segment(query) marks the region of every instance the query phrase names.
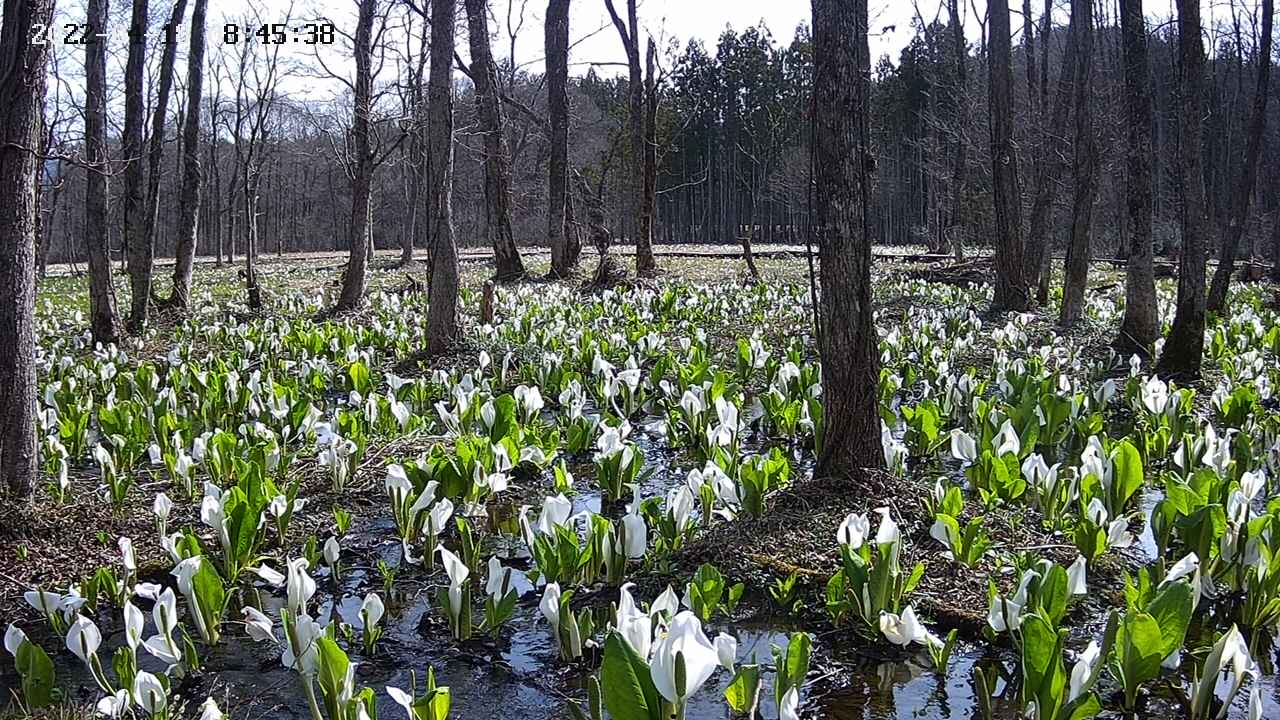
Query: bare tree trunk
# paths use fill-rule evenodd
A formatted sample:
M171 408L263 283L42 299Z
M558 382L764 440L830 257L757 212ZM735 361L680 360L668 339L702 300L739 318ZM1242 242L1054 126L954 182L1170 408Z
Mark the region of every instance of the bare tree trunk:
M131 307L127 323L128 332L139 335L145 327L149 300L151 272L150 251L143 245L147 230L146 225L143 153L145 120L144 81L146 38L148 27L148 0L133 0L125 76L125 104L123 136L121 146L124 157L124 185L122 197L123 232L131 290Z
M53 0L7 0L4 5L4 21L0 31L0 146L0 287L4 288L6 301L0 303L0 365L0 475L10 496L30 497L37 477L36 402L37 397L35 307L35 231L38 208L36 184L40 164L32 150L39 147L43 134L43 111L50 44L31 43L34 27L48 27L53 13Z
M515 243L511 225L511 172L510 157L504 132L504 122L501 103L498 95L497 72L490 46L487 21L487 0L465 0L471 58L471 74L476 90L477 114L483 136L484 160L485 228L495 253L496 279L501 282L514 280L524 275L524 267Z
M86 64L84 124L85 128L86 183L84 235L88 253L91 327L94 341L105 346L118 340L111 262L109 254L108 168L106 128L106 89L105 40L99 38L85 45ZM108 14L108 0L87 0L87 24L92 28L105 28Z
M1012 47L1009 11L1006 3L996 2L989 6L990 36L989 40L990 116L996 239L996 271L993 309L1024 311L1029 306L1029 289L1024 268L1017 150L1013 137L1012 102Z
M549 0L545 24L546 72L550 134L549 181L548 190L548 237L552 252L551 277L568 277L577 266L581 250L577 235L568 228L567 206L569 202L568 138L569 132L569 100L567 92L570 0Z
M1124 317L1114 345L1119 352L1149 356L1160 331L1153 273L1151 131L1153 115L1147 47L1147 32L1141 0L1120 0L1121 27L1124 57L1127 138L1125 187L1130 233L1130 247L1126 271L1126 297Z
M126 231L134 233L135 240L129 243L129 265L132 297L128 326L131 333L140 334L146 325L150 305L159 207L159 188L167 108L172 86L177 46L176 42L177 28L185 13L186 0L177 0L174 4L170 21L167 25L159 77L157 99L153 112L151 135L148 146L148 173L145 204L134 210L142 227L140 232L131 224L128 203L134 188L126 191ZM132 172L136 166L137 180L141 184L142 160L129 156L132 164L126 175L126 182L133 183ZM135 0L135 30L138 22L137 4L143 5L141 22L144 29L146 22L145 0ZM139 153L141 148L141 119L136 129ZM144 44L138 41L130 49L130 62L133 62L133 48ZM126 121L125 137L130 137L131 129ZM137 100L141 106L141 88Z
M354 52L356 67L353 114L350 135L351 144L352 206L348 236L349 254L341 293L335 309L339 311L349 311L358 307L362 300L366 285L366 268L371 252L370 219L373 164L370 136L370 118L372 95L372 34L375 15L377 11L377 0L361 0L354 40Z
M1249 123L1245 154L1231 201L1228 223L1224 230L1220 256L1207 300L1207 311L1221 312L1224 308L1240 242L1246 226L1258 170L1266 121L1267 106L1270 93L1270 78L1274 0L1262 0L1260 46L1257 54L1258 72L1252 112Z
M959 15L959 0L949 0L948 9L950 15L955 63L955 73L953 93L953 104L956 114L956 136L953 143L952 157L950 205L947 214L947 224L943 234L951 243L956 260L964 260L964 246L963 188L965 180L966 160L966 150L964 140L966 117L964 102L967 95L967 46Z
M258 230L259 184L258 169L246 168L242 187L245 218L244 275L249 308L256 311L262 307L261 289L256 276L256 263L259 250ZM362 247L358 252L362 255L364 251Z
M635 0L627 0L628 19L625 25L617 13L612 0L605 0L607 9L628 55L629 78L628 93L630 143L632 168L632 193L631 200L634 204L634 222L637 274L642 277L650 277L657 273L651 246L651 219L645 216L644 160L646 152L644 122L644 86L640 61L639 30Z
M201 191L201 171L199 155L199 136L204 66L206 13L208 0L195 0L191 22L191 36L187 70L187 106L183 127L183 167L179 200L178 224L175 230L175 267L173 277L173 288L168 302L174 307L184 310L188 307L198 235L198 215ZM216 130L210 138L210 162L216 177ZM220 220L215 217L215 224L219 224L218 232L221 239Z
M814 148L815 203L822 293L819 320L819 344L823 373L824 433L815 476L853 475L860 468L883 466L879 429L878 398L879 358L874 324L870 274L871 242L867 226L870 152L867 127L867 92L869 69L867 0L812 0L814 57Z
M427 354L439 354L456 341L458 334L457 308L459 285L459 270L452 215L453 149L453 113L452 68L455 40L456 9L454 0L431 0L431 52L428 93L429 132L428 137L429 172L428 199L431 255L427 333Z
M1059 324L1069 327L1081 320L1088 277L1088 267L1091 256L1091 226L1098 179L1098 141L1093 120L1091 96L1093 68L1093 0L1072 0L1072 24L1077 30L1077 49L1075 66L1070 69L1074 74L1075 108L1075 125L1073 173L1075 192L1072 217L1071 236L1065 263L1064 292Z
M1072 68L1076 65L1077 42L1075 26L1069 26L1062 62L1051 108L1045 108L1049 115L1041 123L1044 128L1042 142L1033 165L1033 180L1034 190L1030 214L1024 268L1027 282L1042 287L1036 300L1041 304L1047 303L1047 267L1051 250L1049 239L1054 193L1064 165L1059 158L1064 155L1065 135L1074 89ZM1043 55L1042 81L1047 81L1048 73L1047 55ZM1045 29L1051 25L1046 17Z
M1180 190L1182 197L1182 241L1177 302L1174 320L1156 370L1163 376L1197 378L1200 374L1204 347L1207 225L1201 142L1205 62L1199 0L1177 0L1178 24L1180 120L1179 124Z
M657 98L655 67L656 44L650 36L646 51L646 77L645 81L643 177L640 219L645 223L640 230L640 236L643 240L645 257L644 264L645 270L640 268L640 247L637 246L637 275L646 276L654 274L656 270L650 244L655 233L657 215L656 210L657 136L656 124Z

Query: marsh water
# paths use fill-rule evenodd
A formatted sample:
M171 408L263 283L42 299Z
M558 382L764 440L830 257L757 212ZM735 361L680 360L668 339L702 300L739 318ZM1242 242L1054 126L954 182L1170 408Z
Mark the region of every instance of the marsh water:
M499 641L481 635L463 644L453 642L443 616L434 609L437 579L415 570L401 573L390 596L385 594L377 560L397 569L402 559L393 523L384 514L359 520L343 541L343 558L353 558L336 583L325 568L313 570L319 587L311 606L322 621L340 620L358 630L348 647L356 667L356 685L374 688L379 698L379 718L401 718L404 711L392 702L383 688L421 685L430 666L438 683L452 689L452 720L551 720L572 717L567 704L583 699L585 678L596 669L598 657L576 665L560 661L548 626L536 607L541 593L520 571L513 575L522 599ZM1017 676L1017 661L1009 650L961 642L944 677L933 669L926 652L893 652L882 642L859 646L831 645L822 634L814 641L816 662L803 693L802 717L838 720L967 720L981 717L975 690L975 669L981 666L999 676L993 710L999 719L1020 718L1017 688L1005 681ZM215 648L202 651L203 671L176 683L176 692L192 710L209 695L235 720L263 718L311 720L297 673L283 667L277 647L252 642L234 625L239 615L230 610L224 640ZM709 622L708 637L724 630L738 638L738 663L759 662L764 670L759 715L767 720L779 717L774 699L771 645L784 645L794 628L783 618L765 615L734 623ZM657 471L645 481L644 496L664 495L692 465L688 458L638 428L633 436ZM98 697L90 674L46 630L27 627L30 637L55 655L59 684L70 699L91 703ZM373 657L363 657L359 637L361 599L371 590L383 594L387 607L383 636ZM723 693L732 675L721 668L689 704L687 720L731 718ZM1266 718L1280 718L1280 680L1274 672L1274 649L1262 661L1265 674L1260 680ZM274 617L284 600L260 584L232 599L231 608L251 603ZM117 612L111 609L94 617L105 635L100 657L107 658L124 640ZM1151 696L1139 717L1181 717L1185 714L1170 693ZM601 511L601 495L581 484L573 499L574 511ZM486 549L519 565L524 551L520 543L499 543ZM17 681L11 663L0 668L0 690L7 696ZM1147 520L1160 495L1148 488L1140 505ZM1147 522L1137 543L1150 556L1156 550ZM1242 692L1229 712L1233 720L1247 718L1245 696ZM1100 635L1104 618L1093 618L1094 628L1077 628L1073 636ZM794 457L799 476L808 473L810 460L798 453ZM154 659L140 653L141 668L160 672ZM963 474L947 459L941 468L963 480ZM1098 689L1105 694L1116 688L1105 679Z

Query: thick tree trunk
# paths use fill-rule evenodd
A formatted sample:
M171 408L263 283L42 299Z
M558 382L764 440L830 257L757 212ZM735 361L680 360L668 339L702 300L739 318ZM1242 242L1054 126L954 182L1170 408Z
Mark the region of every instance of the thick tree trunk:
M1149 356L1160 330L1154 282L1152 229L1153 211L1151 166L1153 110L1147 48L1147 32L1141 0L1120 0L1121 27L1124 59L1125 105L1127 137L1125 185L1130 237L1130 247L1126 271L1126 299L1124 315L1119 334L1114 344L1118 351Z
M349 311L358 307L362 300L366 285L366 269L371 253L370 221L373 163L370 135L370 115L372 99L372 33L378 0L361 0L354 42L356 73L354 88L354 103L350 139L351 143L352 203L348 237L349 248L348 261L336 310Z
M1098 179L1098 140L1093 120L1091 91L1093 71L1093 0L1072 0L1072 24L1077 30L1077 49L1075 67L1069 69L1074 73L1075 123L1073 173L1075 193L1073 207L1070 242L1068 246L1065 264L1063 302L1060 315L1060 324L1070 327L1082 318L1088 277L1088 267L1091 256L1091 226Z
M1237 182L1231 197L1228 223L1223 232L1222 248L1207 301L1207 310L1218 313L1223 310L1241 239L1247 222L1261 155L1270 86L1270 78L1274 0L1262 0L1260 45L1257 55L1258 73L1246 144L1246 149Z
M567 90L568 74L569 17L570 0L549 0L545 24L546 72L550 134L549 180L548 191L548 238L552 252L551 277L565 277L570 275L578 264L581 248L577 235L568 228L567 215L569 171L568 161L569 101Z
M814 56L814 145L822 150L815 153L815 199L821 287L819 347L822 361L824 414L824 437L815 475L828 477L855 473L860 468L883 466L878 408L879 357L873 315L870 273L871 243L867 225L870 152L867 125L867 94L869 67L867 0L812 0Z
M1177 302L1174 320L1156 370L1163 376L1197 378L1200 374L1204 347L1207 223L1201 144L1205 58L1201 35L1200 0L1178 0L1179 98L1180 102L1179 133L1179 167L1182 204L1182 241Z
M453 114L452 69L455 40L456 9L454 0L431 0L431 54L428 93L429 132L428 137L428 215L430 226L429 304L427 330L427 354L440 354L458 338L457 308L459 284L459 271L452 216L453 148Z
M1047 303L1047 267L1051 249L1049 241L1054 193L1065 164L1059 159L1065 155L1065 137L1067 122L1070 115L1074 88L1072 68L1076 66L1077 40L1074 26L1069 26L1059 75L1051 108L1047 108L1048 114L1041 123L1044 130L1033 168L1033 182L1034 190L1029 220L1029 229L1024 260L1024 271L1028 284L1042 287L1036 301L1042 304ZM1042 90L1047 83L1047 56L1042 56L1045 62L1042 72Z
M484 162L485 228L494 251L497 280L501 282L514 280L524 276L524 267L514 240L511 223L511 162L504 131L504 121L497 82L497 72L490 46L487 21L487 0L465 0L471 58L471 74L476 90L477 115L483 136Z
M990 125L995 217L996 271L993 309L1024 311L1029 306L1029 288L1024 266L1017 150L1013 136L1012 102L1013 84L1010 17L1007 4L999 2L989 5L990 38L989 43Z
M86 186L84 235L88 253L91 327L94 341L106 345L118 340L118 331L109 247L108 178L110 170L108 166L106 127L106 89L105 38L96 38L85 46L86 64L84 124L85 128ZM108 15L108 0L87 0L87 24L92 28L105 28Z
M131 305L126 327L132 334L140 334L145 326L149 301L151 273L151 253L145 245L146 225L143 152L145 119L144 84L146 37L148 26L148 0L133 0L125 74L125 97L123 134L121 148L124 158L124 184L122 196L123 233L131 291Z
M8 299L0 305L0 368L0 475L9 494L15 497L30 497L37 477L36 416L37 378L36 373L35 266L38 160L32 149L39 148L43 135L43 111L50 44L30 43L34 27L48 27L53 13L53 0L7 0L4 5L4 21L0 33L0 168L0 283Z
M183 165L179 201L178 224L175 230L175 267L173 275L173 287L169 302L174 307L184 310L188 307L198 235L198 215L201 191L201 169L199 155L199 136L203 81L207 0L195 0L192 13L190 49L187 62L187 100L182 137ZM216 178L216 132L210 140L210 164ZM218 226L218 234L221 241L219 198L215 187L214 224Z

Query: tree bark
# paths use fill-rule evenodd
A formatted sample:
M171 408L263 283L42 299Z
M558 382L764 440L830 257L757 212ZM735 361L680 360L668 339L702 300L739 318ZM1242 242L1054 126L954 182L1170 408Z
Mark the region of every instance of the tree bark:
M124 162L122 204L124 245L127 255L127 264L131 290L131 307L126 326L131 334L140 334L145 327L149 297L151 273L150 253L145 246L146 226L143 153L145 120L144 81L146 38L148 27L148 0L133 0L130 25L128 33L129 41L125 73L125 97L123 134L121 146Z
M195 0L191 21L190 46L187 69L187 101L182 136L183 164L179 200L178 223L175 229L175 267L173 275L173 287L169 302L173 307L184 310L188 307L198 236L198 215L200 204L202 174L199 153L199 137L205 50L205 32L207 0ZM210 138L210 167L217 178L216 158L215 154L217 139L215 131ZM221 242L219 197L215 188L214 222Z
M1072 24L1077 30L1077 49L1074 67L1069 69L1074 73L1075 113L1075 135L1073 145L1073 175L1075 192L1073 206L1071 233L1065 264L1063 301L1060 314L1060 325L1071 327L1082 318L1088 277L1088 267L1091 256L1091 226L1098 179L1098 140L1093 120L1091 95L1093 68L1093 0L1072 0Z
M549 181L548 190L548 238L552 252L551 277L565 277L570 276L580 260L581 246L576 234L569 229L567 215L569 170L568 165L569 103L567 89L568 76L569 14L570 0L549 0L545 24L546 74L550 131Z
M165 136L165 124L169 99L172 89L177 46L176 39L177 27L185 15L186 0L175 0L169 23L165 27L166 32L160 69L156 104L153 111L151 134L148 145L148 172L145 205L139 210L143 227L138 243L130 245L131 310L128 324L130 332L140 334L147 322L154 271L154 260L159 208L159 188ZM138 171L141 175L141 162L139 158ZM129 132L126 122L126 137Z
M372 98L372 31L378 4L377 0L360 0L358 17L354 40L354 52L356 67L352 123L350 132L351 150L352 207L348 232L349 255L340 296L335 309L339 311L349 311L359 307L365 291L367 262L371 254L370 220L372 183L374 158L371 150L370 129L370 117Z
M86 185L84 234L88 254L92 340L105 346L118 340L118 330L109 246L108 179L109 174L106 129L106 95L105 38L90 38L91 42L85 44L86 64L84 124L85 128ZM108 0L87 0L87 23L91 29L107 28Z
M497 281L503 282L518 279L524 275L524 267L514 240L511 223L511 162L504 131L504 121L498 86L497 73L490 46L487 19L487 0L465 0L471 61L471 74L476 90L477 115L483 136L484 162L485 229L494 251Z
M1071 25L1068 29L1063 56L1052 105L1042 123L1043 128L1042 142L1033 165L1033 184L1034 188L1024 264L1024 271L1028 284L1042 288L1036 300L1042 304L1046 303L1048 286L1046 272L1050 251L1049 235L1054 193L1064 165L1059 159L1065 154L1064 150L1067 121L1070 115L1074 88L1072 68L1076 65L1077 43L1075 26ZM1048 70L1047 55L1043 55L1042 74L1042 88L1047 84ZM1049 28L1049 19L1045 20L1045 28Z
M640 247L637 248L637 274L641 276L651 276L657 271L650 244L655 232L657 215L656 211L657 141L656 116L657 112L657 92L655 66L657 50L654 40L650 36L646 50L645 101L644 106L644 139L642 192L640 217L645 222L640 231L640 236L644 241L644 252L646 257L641 268Z
M8 298L0 306L0 368L0 474L11 497L30 497L37 477L36 412L35 246L38 207L36 185L40 164L33 150L39 147L43 136L43 111L50 44L31 43L34 26L48 27L53 13L53 0L5 0L3 25L0 29L0 149L0 284Z
M1177 0L1179 69L1179 167L1182 208L1181 230L1182 240L1177 301L1174 320L1157 366L1157 372L1163 376L1198 379L1200 373L1204 347L1207 223L1201 144L1205 58L1201 35L1200 0Z
M640 63L639 34L636 0L627 0L628 19L625 25L617 13L612 0L605 0L606 6L628 56L629 79L628 90L629 126L631 157L631 179L636 255L636 273L642 277L652 277L656 272L656 266L652 252L652 235L651 218L645 214L644 162L646 145L644 125L644 82Z
M1262 0L1260 45L1257 55L1258 68L1257 81L1247 135L1245 155L1231 200L1228 223L1224 230L1219 262L1214 275L1207 302L1207 311L1218 312L1223 311L1241 239L1247 222L1261 155L1270 85L1274 0Z
M1137 353L1147 358L1160 332L1154 281L1152 226L1153 222L1152 171L1151 165L1153 110L1147 49L1147 32L1141 0L1120 0L1121 27L1124 61L1125 105L1127 136L1125 187L1130 234L1130 245L1126 273L1126 297L1124 317L1114 345L1121 353Z
M948 8L952 34L954 58L955 85L953 89L953 108L956 113L956 134L952 148L951 189L944 236L950 241L956 261L963 260L964 250L963 188L967 161L964 134L966 115L963 106L967 91L967 45L959 15L959 0L949 0Z
M814 142L815 204L822 293L819 317L819 347L822 361L824 416L824 435L815 475L825 477L854 474L859 468L883 467L878 406L879 359L874 325L870 274L871 242L867 225L870 152L867 127L867 89L870 78L866 0L812 0L814 63Z
M993 309L1021 311L1029 306L1029 289L1024 268L1017 150L1013 137L1012 98L1013 86L1011 32L1008 6L1001 1L989 4L990 37L988 42L989 50L990 117L996 240L996 271Z
M427 338L427 354L432 355L441 353L456 341L458 334L457 307L459 284L459 271L452 216L452 188L454 163L452 74L456 15L455 0L431 0L431 52L428 94L429 131L428 138L428 216L430 224L430 257Z

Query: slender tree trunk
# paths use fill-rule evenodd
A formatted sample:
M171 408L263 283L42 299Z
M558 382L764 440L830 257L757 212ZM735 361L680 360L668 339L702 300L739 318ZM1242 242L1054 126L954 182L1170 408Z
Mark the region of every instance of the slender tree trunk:
M429 166L428 199L431 255L427 333L427 354L440 354L458 338L457 308L459 284L459 270L452 215L453 151L453 114L452 69L455 40L456 9L454 0L431 0L431 53L428 92L428 108L429 122L428 147Z
M259 201L259 168L246 167L242 186L245 217L244 275L249 309L258 310L262 307L261 290L256 273L256 264L259 247L258 233L259 229L258 215ZM359 252L363 255L363 247Z
M40 166L32 149L39 147L43 136L43 111L50 44L31 43L34 27L48 27L53 15L53 0L5 0L3 25L0 29L0 183L0 287L4 287L7 300L0 304L0 361L0 477L12 497L30 497L37 477L36 416L37 378L36 373L35 278L36 217L38 210L36 183Z
M173 307L184 310L188 307L198 238L198 215L201 191L201 171L199 155L199 137L205 50L205 32L207 0L195 0L191 21L190 48L187 63L187 103L182 133L183 168L179 196L178 223L175 229L175 265L173 277L173 287L169 302ZM215 129L210 138L210 163L212 171L217 178L216 153L217 134ZM219 212L217 191L215 187L215 213ZM220 218L214 218L221 239Z
M871 158L867 126L867 92L869 69L867 0L812 0L814 57L814 142L816 149L814 170L821 291L819 347L822 360L824 415L824 432L816 476L850 475L862 468L883 466L878 408L879 359L873 313L870 273L871 249L867 213L870 189L868 166Z
M646 69L644 115L643 177L640 220L644 223L640 230L640 236L644 242L645 251L644 270L640 269L640 250L638 245L637 251L638 275L649 276L657 272L651 249L651 241L655 234L657 214L656 190L657 160L657 132L656 128L657 94L655 68L656 44L651 36L646 47Z
M1231 198L1228 223L1223 232L1222 249L1207 301L1207 311L1222 312L1225 307L1227 294L1242 236L1246 227L1261 155L1270 86L1270 78L1274 0L1262 0L1260 45L1257 55L1258 75L1246 142L1247 146L1235 188Z
M996 236L996 271L993 309L1024 311L1029 306L1029 290L1024 268L1017 150L1013 136L1012 101L1013 87L1011 33L1008 5L997 1L989 6L990 37L988 42L989 50L990 118Z
M1179 154L1180 190L1182 198L1182 245L1175 317L1156 370L1163 376L1197 378L1200 374L1204 347L1207 224L1201 143L1205 61L1199 0L1177 0L1179 65Z
M367 262L371 254L370 219L373 164L370 135L370 116L372 97L372 33L378 0L361 0L354 40L354 51L356 66L352 123L350 133L352 160L352 206L348 236L349 250L347 267L343 277L342 290L335 309L339 311L349 311L359 307L365 291Z
M657 271L652 253L651 240L651 219L645 216L644 160L645 156L644 105L644 83L641 65L636 0L627 0L628 19L625 25L617 13L612 0L606 0L606 6L628 56L629 79L628 90L629 124L631 159L631 180L635 241L637 274L642 277L652 277Z
M497 82L497 72L490 46L487 21L487 0L465 0L471 58L471 74L476 90L477 114L483 138L484 163L485 229L495 253L496 279L501 282L514 280L524 275L524 267L515 243L511 225L511 162L504 131L504 121Z
M948 6L950 17L953 43L955 82L953 90L953 107L956 114L956 135L953 142L952 155L950 206L947 213L947 223L944 233L951 243L953 252L957 260L964 260L964 229L963 204L966 163L966 150L964 140L964 130L967 118L964 105L967 94L967 47L959 15L959 0L949 0Z
M1075 67L1070 69L1074 74L1075 108L1075 125L1073 173L1075 192L1072 217L1071 236L1065 263L1063 302L1060 315L1060 324L1070 327L1082 318L1088 277L1088 267L1091 257L1091 231L1093 208L1097 193L1098 171L1098 140L1093 120L1091 94L1093 70L1093 0L1072 0L1072 25L1078 29L1077 49Z
M94 341L105 346L118 340L118 332L110 255L108 196L108 168L106 125L106 86L105 39L96 37L94 42L85 44L86 64L84 124L85 128L86 183L84 235L88 253L91 327ZM92 28L105 28L108 15L108 0L87 0L87 24Z
M1153 267L1152 215L1153 211L1151 166L1153 110L1147 49L1147 32L1141 0L1120 0L1121 27L1124 57L1125 103L1127 134L1125 189L1130 231L1130 249L1127 262L1125 311L1119 334L1113 345L1121 352L1149 356L1160 331Z
M566 277L571 275L578 263L581 250L576 234L568 228L566 212L569 201L568 139L569 131L569 100L567 90L568 74L569 16L570 0L549 0L545 24L546 72L550 134L549 180L548 191L548 237L552 252L551 277Z
M129 330L136 335L145 327L150 305L159 210L159 190L168 102L172 87L177 45L176 38L178 25L185 15L186 0L175 0L169 23L165 27L166 32L161 63L156 104L153 111L151 135L148 145L148 173L145 205L137 210L143 227L137 242L130 244L131 311L129 319ZM141 160L131 159L141 176ZM138 4L145 5L145 0L135 0L135 24ZM131 133L126 122L126 137ZM141 128L137 129L141 143ZM142 21L146 21L144 8ZM126 219L126 230L130 225Z
M131 307L127 323L128 331L139 335L145 327L149 300L151 272L150 261L151 252L144 245L146 235L144 145L145 114L144 85L146 38L148 27L148 0L133 0L125 74L125 91L124 124L121 148L124 158L124 184L122 196L123 233L131 291Z
M1074 91L1073 82L1077 51L1076 29L1073 24L1068 29L1062 64L1055 90L1052 106L1041 123L1044 128L1042 142L1033 165L1033 180L1034 190L1030 215L1024 266L1027 282L1042 287L1036 301L1043 305L1047 300L1047 266L1051 251L1049 240L1054 194L1065 164L1059 159L1065 155L1065 135ZM1047 84L1047 54L1042 69L1042 90ZM1046 19L1046 29L1050 22Z

